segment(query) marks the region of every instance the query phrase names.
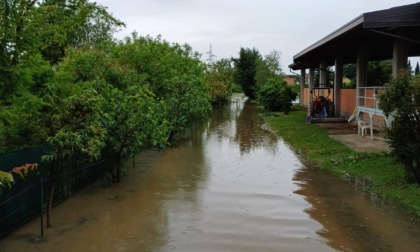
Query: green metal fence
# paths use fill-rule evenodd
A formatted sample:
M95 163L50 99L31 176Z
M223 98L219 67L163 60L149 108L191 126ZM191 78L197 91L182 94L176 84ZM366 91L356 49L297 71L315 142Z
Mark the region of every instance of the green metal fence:
M1 237L33 219L40 216L42 217L41 213L46 209L46 201L51 182L47 175L49 163L41 162L41 156L48 152L48 147L41 147L15 152L0 156L0 168L4 171L10 171L13 167L17 167L27 163L39 163L37 171L30 172L24 180L16 177L15 182L11 189L3 189L0 195L0 237ZM83 160L79 157L74 158L66 161L64 169L66 172L56 177L56 185L53 203L54 206L60 203L80 189L93 182L104 174L112 166L113 162L112 158L107 158L94 163L82 163L78 160ZM43 225L40 225L40 236L43 236ZM9 170L3 169L7 167Z

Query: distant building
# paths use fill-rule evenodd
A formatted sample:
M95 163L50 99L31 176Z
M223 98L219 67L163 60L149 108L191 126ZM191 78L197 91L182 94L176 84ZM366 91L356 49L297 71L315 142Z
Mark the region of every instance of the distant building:
M286 76L282 79L288 84L286 85L292 85L297 84L298 81L296 77L294 76Z

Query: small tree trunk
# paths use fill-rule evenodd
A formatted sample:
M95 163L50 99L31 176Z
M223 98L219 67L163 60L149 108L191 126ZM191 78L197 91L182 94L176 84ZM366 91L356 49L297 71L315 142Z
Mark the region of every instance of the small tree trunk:
M50 189L48 197L47 206L47 210L46 214L47 220L46 218L47 226L47 227L51 227L51 212L53 203L53 199L55 190L56 180L54 177L53 179L51 179Z
M120 181L121 173L121 159L120 152L117 156L116 161L116 182L118 183Z
M118 183L120 181L121 173L121 160L119 152L118 154L116 154L114 166L112 172L112 182L114 183Z

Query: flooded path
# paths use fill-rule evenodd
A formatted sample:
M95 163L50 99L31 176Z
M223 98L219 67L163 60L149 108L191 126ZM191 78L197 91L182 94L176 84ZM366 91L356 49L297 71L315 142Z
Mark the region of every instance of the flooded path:
M175 148L169 148L162 152L146 152L136 156L134 161L127 162L127 174L120 184L111 187L93 186L76 195L53 210L53 227L46 230L45 241L39 242L34 240L39 234L39 220L35 220L0 241L0 251L178 251L182 252L221 251L285 251L420 251L420 228L399 210L378 200L368 200L369 196L355 190L352 185L340 182L336 178L315 170L305 168L291 149L273 134L262 129L263 122L257 115L255 106L239 98L226 108L214 111L213 116L203 128L191 132L190 137Z

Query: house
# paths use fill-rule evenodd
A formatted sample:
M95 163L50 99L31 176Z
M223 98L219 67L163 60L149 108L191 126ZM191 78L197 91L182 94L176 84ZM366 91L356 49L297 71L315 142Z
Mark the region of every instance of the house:
M296 76L290 76L288 75L283 78L283 79L287 84L288 85L293 85L297 83L297 79Z
M383 112L378 106L378 94L384 91L384 85L372 86L367 83L367 65L368 61L391 60L392 64L392 72L395 76L399 69L407 67L408 57L420 56L420 3L406 5L362 14L293 56L293 63L288 66L294 70L301 70L301 80L309 80L309 84L301 81L300 86L302 95L300 99L300 105L309 105L311 88L314 87L314 77L315 70L319 70L319 86L325 86L327 79L327 69L333 65L334 72L333 91L331 97L335 107L335 116L349 118L353 113L357 119L362 119L369 122L372 136L372 129L374 124L380 125L384 123L390 125L392 118L386 117ZM356 89L342 89L343 77L343 64L357 64ZM305 84L308 84L308 90L304 90Z

